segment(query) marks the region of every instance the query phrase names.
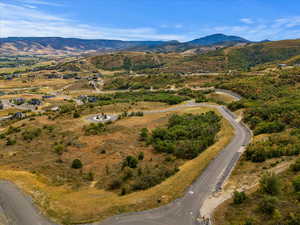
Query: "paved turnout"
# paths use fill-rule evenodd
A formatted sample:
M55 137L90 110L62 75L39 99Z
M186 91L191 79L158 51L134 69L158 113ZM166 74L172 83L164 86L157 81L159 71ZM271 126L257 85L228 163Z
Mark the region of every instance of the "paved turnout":
M188 189L183 197L174 201L168 205L155 209L142 212L121 215L110 218L102 222L94 223L92 225L191 225L200 224L197 219L200 217L199 210L206 198L220 187L226 178L238 159L237 154L241 148L250 142L251 132L245 125L237 121L233 113L223 106L211 105L203 103L198 104L191 101L188 103L164 110L148 111L144 114L173 111L183 108L204 106L202 107L213 107L219 110L223 117L227 119L235 129L235 136L231 141L209 165L199 177ZM2 181L0 184L0 203L9 221L8 225L46 225L55 224L48 221L45 217L41 216L32 203L29 198L24 195L16 186L8 182Z

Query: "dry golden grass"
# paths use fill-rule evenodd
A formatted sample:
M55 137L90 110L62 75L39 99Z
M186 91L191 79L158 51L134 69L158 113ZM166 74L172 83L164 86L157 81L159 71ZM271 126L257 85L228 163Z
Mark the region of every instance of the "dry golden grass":
M15 113L19 111L20 111L20 110L12 108L7 109L1 110L0 111L0 117L9 115L11 113Z
M28 67L22 66L24 67L9 68L0 68L0 73L13 73L17 71L24 71L30 67Z
M35 98L40 99L41 97L41 95L35 94L31 94L23 93L25 94L20 94L8 95L0 96L0 99L8 99L19 98L23 98L27 100L30 99Z
M41 86L45 87L48 86L57 87L64 86L74 81L62 79L34 79L33 81L27 82L22 81L24 80L19 79L15 79L13 80L1 80L0 83L0 88L5 89L21 88L25 88Z
M87 222L104 219L110 216L122 213L149 209L165 204L181 196L189 185L196 179L207 166L212 159L216 157L219 152L228 144L233 136L234 132L229 122L223 119L222 122L222 129L218 135L218 139L216 143L193 160L187 162L181 166L179 172L162 183L150 189L129 194L124 196L120 196L115 193L97 189L91 186L76 191L64 186L57 187L50 185L46 178L28 172L7 170L3 167L0 171L0 178L10 180L14 182L26 192L30 194L36 203L40 206L42 210L50 216L62 220L74 223ZM184 110L180 112L198 113L216 109L204 108L193 108ZM136 117L133 122L131 119L120 121L120 125L129 125L133 126L142 119ZM159 199L163 199L162 203L158 203Z
M226 103L230 103L234 101L236 101L236 99L230 95L226 94L216 93L211 93L206 96L209 98L211 98L217 101L225 102Z

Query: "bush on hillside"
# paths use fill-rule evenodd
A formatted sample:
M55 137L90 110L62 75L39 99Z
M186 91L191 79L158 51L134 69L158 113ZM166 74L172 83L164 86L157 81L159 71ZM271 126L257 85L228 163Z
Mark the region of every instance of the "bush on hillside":
M279 178L276 174L272 173L273 174L267 174L263 175L263 176L260 181L260 188L263 193L275 196L276 195L278 195L281 191L281 183Z
M82 160L76 159L74 160L73 161L71 167L71 168L75 169L79 169L83 167L83 165L81 161Z

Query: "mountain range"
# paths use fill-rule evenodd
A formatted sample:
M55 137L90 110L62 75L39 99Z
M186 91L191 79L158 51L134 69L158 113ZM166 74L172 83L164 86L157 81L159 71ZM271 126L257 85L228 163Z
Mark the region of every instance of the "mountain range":
M71 38L53 37L16 37L0 38L0 49L2 53L7 54L29 53L38 54L49 54L54 53L94 51L98 52L101 51L138 50L144 51L149 50L154 50L165 51L170 48L172 51L179 50L184 50L192 48L212 46L219 45L226 46L244 43L252 43L250 41L238 36L230 36L222 34L214 34L187 42L171 41L128 41L114 40L96 39L92 40L88 39Z

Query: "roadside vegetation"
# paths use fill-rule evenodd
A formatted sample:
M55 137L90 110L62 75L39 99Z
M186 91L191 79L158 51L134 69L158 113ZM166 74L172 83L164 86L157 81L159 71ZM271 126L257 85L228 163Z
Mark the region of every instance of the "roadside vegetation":
M168 123L167 128L158 128L152 131L151 136L147 137L147 142L152 144L152 145L157 152L161 152L170 154L183 159L192 159L196 157L203 151L208 147L214 143L216 135L220 129L220 123L219 125L220 118L213 112L208 112L208 113L200 115L187 114L183 115L173 115L170 119Z
M268 173L265 174L261 177L259 186L257 191L247 194L241 194L235 193L233 200L229 200L222 208L217 211L217 215L215 215L216 220L216 224L225 225L233 224L250 225L274 225L278 224L289 225L295 225L300 224L300 213L299 209L300 197L299 193L300 187L300 174L298 168L300 162L299 158L287 171L279 175Z

